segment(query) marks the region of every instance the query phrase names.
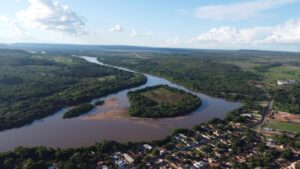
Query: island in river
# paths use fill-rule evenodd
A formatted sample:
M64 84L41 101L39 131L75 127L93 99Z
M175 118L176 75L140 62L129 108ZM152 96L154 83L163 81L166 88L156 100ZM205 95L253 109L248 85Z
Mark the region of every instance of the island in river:
M94 105L87 103L83 104L81 104L73 108L66 112L63 116L64 119L73 118L77 117L81 115L89 112L95 108Z
M192 112L201 106L201 102L200 98L192 94L179 89L173 88L166 85L156 85L158 86L148 87L140 90L129 92L128 95L130 103L129 112L131 116L147 118L160 118L173 117L185 115Z

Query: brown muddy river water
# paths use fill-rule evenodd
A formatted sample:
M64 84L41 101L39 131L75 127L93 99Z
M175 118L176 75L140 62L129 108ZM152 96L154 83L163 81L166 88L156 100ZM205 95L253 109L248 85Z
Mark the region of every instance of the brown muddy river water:
M162 78L146 74L148 80L146 84L139 87L126 90L100 98L105 100L105 104L96 108L87 114L73 119L63 119L62 116L66 109L60 111L49 117L34 122L33 124L19 128L7 130L0 133L0 151L8 151L20 146L31 147L38 146L57 147L66 148L93 145L94 143L106 140L114 140L122 142L131 141L148 141L162 139L171 134L174 129L179 128L190 128L195 125L215 117L222 118L229 112L240 107L241 103L234 103L212 97L199 93L193 92L183 87L170 82ZM183 117L160 119L147 119L133 118L128 116L127 111L129 104L127 96L128 91L135 90L149 86L159 85L164 84L188 91L200 97L203 103L198 109L189 115ZM113 67L115 66L106 65L98 62L96 58L90 57L82 57L88 61L107 66ZM118 67L114 67L120 69L130 71L130 70Z

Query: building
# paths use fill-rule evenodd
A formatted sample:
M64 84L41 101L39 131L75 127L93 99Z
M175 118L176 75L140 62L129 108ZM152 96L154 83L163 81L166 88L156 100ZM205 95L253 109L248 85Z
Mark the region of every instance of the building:
M152 149L152 147L150 145L146 144L143 145L143 146L145 150L151 151Z
M204 161L200 161L193 164L193 166L195 166L197 168L203 168L207 165L206 164Z
M297 82L294 80L278 80L277 83L279 85L289 85L294 84Z
M123 154L124 159L126 160L128 164L130 164L134 162L134 159L132 157L125 153L126 154Z

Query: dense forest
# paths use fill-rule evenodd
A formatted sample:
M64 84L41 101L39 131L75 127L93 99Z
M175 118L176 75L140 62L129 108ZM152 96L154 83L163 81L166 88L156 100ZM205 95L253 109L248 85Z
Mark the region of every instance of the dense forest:
M64 113L63 118L65 118L65 119L77 117L83 114L87 113L93 109L95 108L92 104L86 103L85 104L81 104L73 108L72 108L66 112Z
M201 105L201 99L196 96L181 90L164 85L157 85L159 86L149 87L128 93L130 104L129 111L131 116L150 118L156 118L173 117L183 115L190 113L196 109ZM151 95L155 96L147 97L142 93L151 92L155 90L161 90L158 92ZM165 99L158 101L151 97L165 97ZM170 97L166 97L165 95L171 95ZM160 89L166 89L165 90Z
M124 55L114 53L106 57L107 55L102 55L98 58L103 62L106 62L114 65L118 65L131 68L139 71L152 74L166 78L176 83L182 84L188 88L218 97L226 98L230 100L262 100L266 99L265 92L261 89L250 83L254 81L261 80L260 76L251 72L243 71L240 67L222 62L214 57L189 56L190 55L153 54L149 53L137 54L136 53L129 55Z
M0 130L21 126L32 122L36 119L42 118L52 114L67 106L72 106L83 102L87 102L96 97L104 96L111 93L119 91L123 89L144 84L148 80L144 76L110 68L105 67L90 63L78 58L54 56L40 55L32 55L26 52L17 50L0 50Z
M299 114L300 114L300 85L293 85L285 88L279 89L272 92L273 97L275 101L275 106L276 106L278 110L292 113Z

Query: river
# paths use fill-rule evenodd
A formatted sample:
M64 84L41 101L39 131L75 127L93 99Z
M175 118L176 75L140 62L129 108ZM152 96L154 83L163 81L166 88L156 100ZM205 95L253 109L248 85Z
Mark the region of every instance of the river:
M179 85L173 83L163 78L145 74L148 79L147 83L138 87L121 91L92 101L93 102L100 99L105 100L105 104L96 108L90 112L77 118L69 119L63 119L62 117L67 108L58 112L53 115L23 127L7 130L0 132L0 152L12 150L19 146L31 147L40 146L68 148L93 145L104 140L113 140L121 142L132 141L132 142L141 141L148 141L162 139L171 134L174 129L179 128L191 128L195 125L215 117L224 118L225 114L240 107L241 103L235 103L215 98L199 93L193 92ZM149 86L159 85L164 84L190 92L201 98L202 102L202 106L192 113L186 116L174 118L154 119L133 118L128 116L127 110L129 106L129 102L127 96L128 91L137 90ZM119 67L108 65L98 62L96 58L84 56L82 58L90 62L100 64L98 65L107 66L132 72L134 71Z

